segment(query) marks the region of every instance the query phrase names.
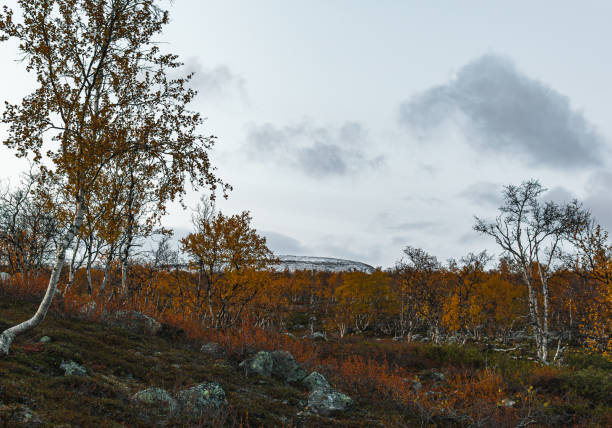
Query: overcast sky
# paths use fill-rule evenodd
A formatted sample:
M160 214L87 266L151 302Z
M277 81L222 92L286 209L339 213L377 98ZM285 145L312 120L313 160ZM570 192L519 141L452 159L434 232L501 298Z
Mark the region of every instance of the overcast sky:
M186 71L196 72L193 83L200 93L193 107L208 118L203 133L219 136L213 155L219 176L235 187L228 200L217 203L226 215L250 209L257 229L268 237L269 246L277 253L347 258L387 268L400 258L405 245L419 246L443 260L486 248L499 254L493 243L471 231L474 215L493 218L499 205L501 186L536 177L550 190L549 197L562 202L578 196L608 230L612 228L611 122L608 117L612 100L612 58L609 54L611 1L515 1L506 3L485 1L440 2L329 0L289 1L176 0L171 7L171 24L164 33L165 48L183 56ZM16 46L2 43L0 53L3 67L0 88L1 100L17 101L33 86L21 63L15 62ZM0 178L14 182L25 167L5 147L0 148ZM190 214L176 206L164 222L182 235L190 229ZM192 192L187 200L194 206L199 196Z

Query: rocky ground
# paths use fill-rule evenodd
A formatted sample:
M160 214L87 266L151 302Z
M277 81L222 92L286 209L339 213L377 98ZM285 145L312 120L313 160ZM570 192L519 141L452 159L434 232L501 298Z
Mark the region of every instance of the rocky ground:
M84 319L70 318L51 313L40 328L16 341L8 358L0 360L0 426L112 427L129 426L371 426L371 418L355 404L349 396L333 388L321 374L309 371L297 363L290 353L280 350L271 352L250 350L247 358L237 359L227 355L223 347L215 343L199 343L186 339L180 330L171 328L139 313L124 313L95 322ZM2 302L0 306L0 330L33 312L34 305Z
M146 315L131 311L104 313L92 320L93 305L85 305L72 316L55 307L39 328L15 340L8 358L0 359L0 426L77 427L143 427L158 426L181 427L203 426L216 427L339 427L478 426L513 427L520 423L532 426L609 426L612 421L612 364L602 359L580 354L568 355L568 364L562 368L542 367L521 356L521 350L500 353L490 344L464 345L459 344L433 345L416 336L411 341L352 336L341 341L332 340L324 334L305 330L303 325L296 324L282 336L297 345L310 343L316 352L309 357L302 353L300 363L285 349L267 345L266 350L253 346L233 348L226 343L189 339L184 331L159 322ZM36 300L0 298L0 330L31 315L36 309Z

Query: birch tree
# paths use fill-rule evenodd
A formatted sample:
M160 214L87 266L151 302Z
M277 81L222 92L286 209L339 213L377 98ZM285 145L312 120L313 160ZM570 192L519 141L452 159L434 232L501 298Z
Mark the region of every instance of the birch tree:
M541 197L546 190L537 180L529 180L518 186L512 185L506 186L503 191L504 203L499 209L500 214L494 222L488 222L477 217L474 230L492 237L510 258L521 275L528 292L528 306L529 316L535 340L538 360L548 363L548 350L550 338L549 323L550 286L549 281L554 272L555 264L559 259L564 242L568 241L573 231L587 223L590 214L576 201L565 204L558 204L552 201L542 202ZM558 351L553 360L560 356ZM561 350L559 341L557 351Z
M59 183L67 205L71 207L66 229L57 245L47 290L39 307L33 317L4 331L0 336L0 355L7 355L15 337L39 325L43 320L53 300L67 252L80 230L92 195L99 193L106 173L119 164L121 170L132 170L140 183L156 195L156 216L164 215L168 201L183 198L187 180L196 188L207 187L212 193L221 182L215 175L208 154L215 137L205 137L197 132L203 120L200 115L187 109L196 93L188 87L190 77L171 79L167 75L182 65L176 55L162 53L155 39L168 21L168 12L161 9L156 0L19 0L19 15L5 6L0 16L0 40L17 40L25 69L36 77L36 88L18 104L7 104L1 121L9 126L4 144L18 156L29 158L38 167L40 179Z

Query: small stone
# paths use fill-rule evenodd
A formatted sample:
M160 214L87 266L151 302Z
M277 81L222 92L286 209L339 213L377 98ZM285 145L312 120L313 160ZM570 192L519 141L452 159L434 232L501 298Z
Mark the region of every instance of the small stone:
M502 406L503 407L514 407L516 403L516 401L510 398L505 398L501 400L498 405Z
M64 370L65 376L87 376L87 372L86 368L79 364L73 361L63 361L60 365L60 369Z
M49 343L53 340L48 336L43 336L39 341L39 342L44 344Z
M443 382L446 380L445 376L443 373L437 372L432 372L431 375L432 379L436 381Z
M203 353L213 356L222 356L226 353L224 347L219 344L214 342L210 342L202 345L200 351Z
M306 338L317 341L327 341L327 338L325 334L320 332L314 332L310 334L303 337Z

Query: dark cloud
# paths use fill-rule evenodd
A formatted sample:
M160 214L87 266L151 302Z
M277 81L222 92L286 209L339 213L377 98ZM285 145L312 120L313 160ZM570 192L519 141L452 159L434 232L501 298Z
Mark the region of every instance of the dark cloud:
M557 186L552 188L547 191L542 195L544 200L549 201L553 201L560 204L568 203L577 198L572 192L565 188L561 186Z
M369 141L367 132L359 122L346 122L337 128L316 126L309 121L303 121L297 124L281 127L277 127L269 123L261 125L249 125L247 129L247 152L252 159L263 161L272 161L296 167L306 174L315 177L340 176L358 172L365 169L375 169L381 167L384 163L384 156L369 158L365 152L365 147Z
M371 245L366 252L362 253L353 251L348 248L355 248L351 238L332 235L326 235L310 246L305 245L296 239L278 232L270 231L261 231L260 233L266 237L268 247L277 255L313 256L316 257L329 257L370 263L375 262L380 259L380 248Z
M612 186L612 172L604 171L600 171L593 174L588 181L586 187L587 195L583 202L585 207L590 210L595 218L607 231L612 232L612 194L609 193Z
M354 251L355 247L353 239L334 235L323 236L317 243L313 245L313 252L318 256L338 258L366 263L375 266L379 264L381 253L380 248L376 245L372 245L368 246L367 250L362 252Z
M477 147L491 151L515 153L530 163L558 167L583 167L600 165L603 148L603 139L580 111L572 109L568 98L550 87L521 73L509 59L494 55L485 55L463 67L450 82L430 89L411 98L400 106L400 124L413 131L429 133L450 121L456 121L471 143Z
M194 89L198 90L200 98L216 98L237 95L243 98L246 98L246 82L242 77L233 73L227 65L218 65L212 68L205 68L196 57L191 57L186 59L185 64L181 71L182 75L185 73L194 73L191 84Z
M502 205L503 199L501 186L495 183L487 182L478 182L469 186L459 194L460 196L465 198L478 205L485 205L498 207Z
M458 240L458 244L461 246L471 245L476 243L480 243L489 242L489 239L481 234L473 230L471 230L461 235Z
M281 233L270 231L261 231L261 235L265 236L268 248L278 255L299 255L297 256L310 255L310 251L297 240Z

